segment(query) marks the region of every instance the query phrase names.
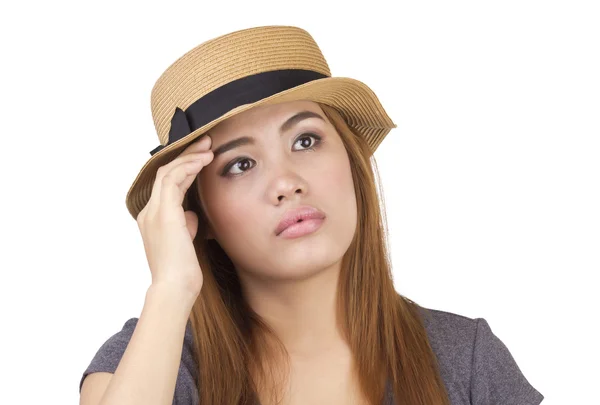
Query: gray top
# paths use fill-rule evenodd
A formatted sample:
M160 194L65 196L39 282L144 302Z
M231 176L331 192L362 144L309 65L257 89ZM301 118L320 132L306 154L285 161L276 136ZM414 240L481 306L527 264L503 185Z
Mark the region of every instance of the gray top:
M439 310L423 308L424 321L430 342L439 362L441 375L453 405L539 405L545 397L531 385L523 374L506 346L493 332L484 318L473 318ZM122 329L107 339L99 349L84 372L80 381L79 391L87 374L95 372L109 372L114 373L136 326L138 318L132 318L126 321ZM195 362L192 356L193 344L193 336L191 332L191 324L189 320L185 333L180 366L176 383L173 405L198 405L199 400L195 381L197 373ZM383 405L393 405L393 395L388 382L387 394Z

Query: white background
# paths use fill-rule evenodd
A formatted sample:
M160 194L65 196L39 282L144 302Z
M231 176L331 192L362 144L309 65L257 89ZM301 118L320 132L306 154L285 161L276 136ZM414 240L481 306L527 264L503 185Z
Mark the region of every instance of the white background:
M358 78L374 90L397 126L375 152L385 192L396 289L425 307L486 319L497 336L507 345L529 382L545 396L544 404L597 404L599 320L598 278L600 257L600 14L597 1L442 1L398 2L370 1L353 5L342 1L263 2L169 2L6 2L0 11L2 176L0 282L2 328L0 349L4 372L0 403L77 403L79 378L102 343L119 330L127 319L139 316L151 278L137 224L125 208L125 194L158 141L150 112L150 91L159 75L176 59L201 42L232 31L259 25L297 25L311 32L327 59L333 75Z

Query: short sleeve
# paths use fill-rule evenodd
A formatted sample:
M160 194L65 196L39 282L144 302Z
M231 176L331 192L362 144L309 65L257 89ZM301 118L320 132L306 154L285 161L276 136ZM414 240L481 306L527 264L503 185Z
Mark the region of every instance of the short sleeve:
M476 328L471 371L471 405L539 405L545 397L531 385L521 371L515 360L504 343L493 333L487 321L482 318L476 318Z
M108 338L101 346L82 375L79 385L79 393L85 379L89 374L96 372L115 372L132 336L139 318L132 318L127 320L121 330ZM182 351L182 358L176 382L173 405L197 405L199 400L196 384L196 379L197 373L195 361L192 355L192 350L193 340L190 322L188 320Z

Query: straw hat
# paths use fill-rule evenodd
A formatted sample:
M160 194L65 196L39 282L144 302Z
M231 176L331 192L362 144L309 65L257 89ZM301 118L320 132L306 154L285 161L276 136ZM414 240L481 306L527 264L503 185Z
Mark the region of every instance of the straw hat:
M151 157L141 169L126 195L126 205L134 220L150 198L157 169L177 157L187 146L221 121L256 106L296 100L309 100L322 103L336 108L350 127L367 141L373 153L383 139L395 125L382 106L374 92L365 84L352 78L332 77L327 63L316 42L308 32L300 28L291 26L263 26L240 30L211 39L197 46L172 63L156 82L151 93L151 110L160 145L150 151Z

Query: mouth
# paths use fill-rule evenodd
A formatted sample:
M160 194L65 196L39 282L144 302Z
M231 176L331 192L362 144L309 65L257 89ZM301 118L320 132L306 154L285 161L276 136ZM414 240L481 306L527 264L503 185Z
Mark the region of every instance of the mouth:
M284 214L275 230L275 235L278 236L289 228L293 227L296 229L304 229L312 223L313 225L318 224L325 218L325 213L310 205L301 205L287 210ZM288 234L292 232L288 230Z
M281 232L276 236L287 239L292 239L311 234L315 232L320 229L322 225L326 218L310 218L308 219L300 219L295 223L287 227Z

